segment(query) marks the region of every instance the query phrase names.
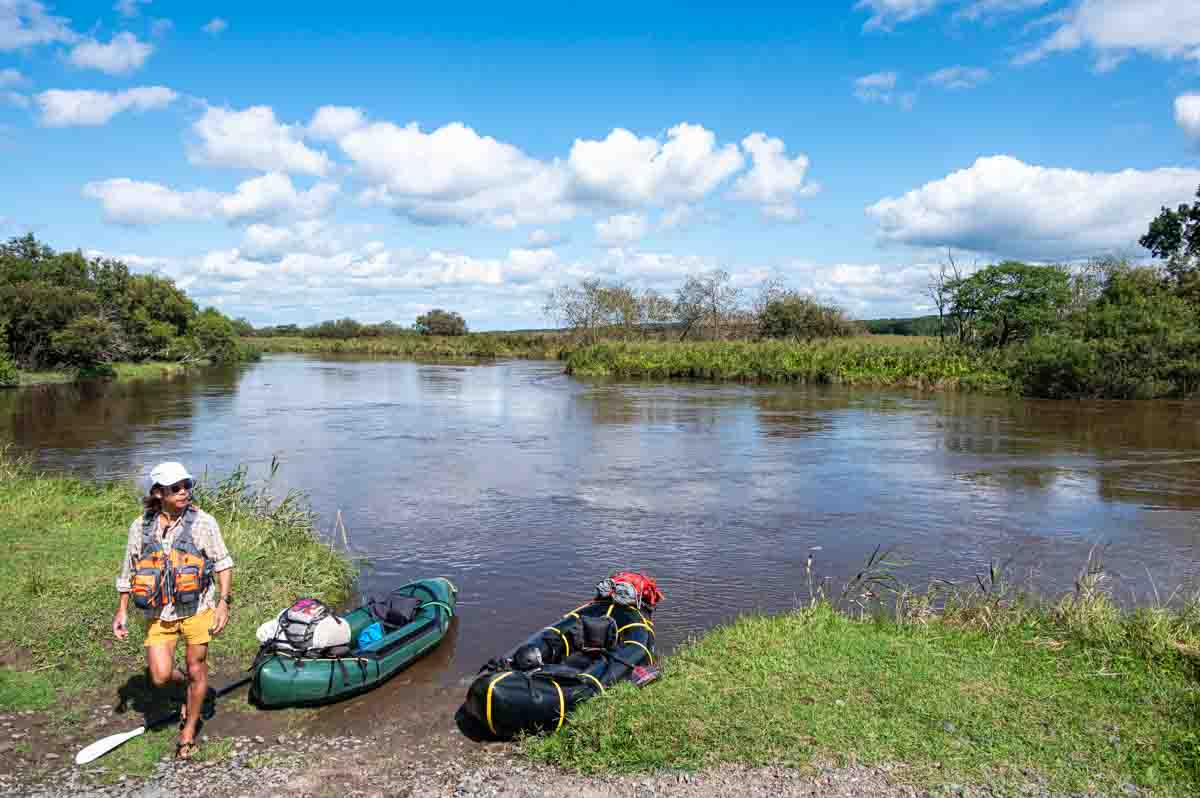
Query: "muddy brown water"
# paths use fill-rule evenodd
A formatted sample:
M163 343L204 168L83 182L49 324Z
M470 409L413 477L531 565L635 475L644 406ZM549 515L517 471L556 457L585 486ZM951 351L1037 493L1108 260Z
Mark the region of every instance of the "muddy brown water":
M237 370L212 370L164 381L35 387L0 393L0 439L32 453L39 467L108 479L141 475L160 459L180 459L196 472L224 473L242 462L261 480L274 457L282 463L273 490L306 490L327 531L340 509L353 547L373 560L361 581L368 595L420 576L447 575L461 587L457 628L439 652L356 705L368 717L429 692L453 695L481 663L584 600L597 580L616 568L638 568L656 575L667 596L656 622L665 649L741 612L787 610L806 597L805 561L812 554L816 575L840 586L881 543L904 560L898 576L916 586L935 578L970 581L994 560L1050 593L1067 589L1092 548L1099 546L1122 599L1141 602L1194 583L1200 568L1200 402L1047 402L998 397L800 386L622 382L569 378L555 362L510 361L473 365L279 355ZM327 709L331 719L348 714L341 705Z

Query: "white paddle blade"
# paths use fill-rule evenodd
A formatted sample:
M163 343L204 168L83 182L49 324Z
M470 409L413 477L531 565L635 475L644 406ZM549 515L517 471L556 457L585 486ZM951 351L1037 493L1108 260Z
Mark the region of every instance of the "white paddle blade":
M124 743L142 734L147 730L144 725L134 730L109 736L93 743L78 752L75 758L76 765L83 765L95 760Z

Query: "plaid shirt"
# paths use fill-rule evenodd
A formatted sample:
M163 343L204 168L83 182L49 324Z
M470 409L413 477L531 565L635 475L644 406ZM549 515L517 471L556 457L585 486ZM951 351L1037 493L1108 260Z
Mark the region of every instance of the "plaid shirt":
M213 562L213 574L232 568L233 562L222 538L218 524L212 516L197 508L197 515L191 530L193 542ZM119 593L131 592L131 580L134 567L141 556L144 516L138 516L129 527L126 554L120 573L116 580L116 588ZM168 550L183 527L182 515L163 531L160 516L154 527L163 550ZM200 598L198 613L215 607L217 583L216 578ZM178 620L173 603L158 610L146 610L146 618L158 618L164 621Z

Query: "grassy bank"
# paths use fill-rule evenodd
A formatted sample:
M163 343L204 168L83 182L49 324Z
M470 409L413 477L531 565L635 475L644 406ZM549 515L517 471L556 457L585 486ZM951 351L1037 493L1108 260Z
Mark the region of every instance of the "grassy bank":
M66 733L96 706L132 705L135 710L146 700L143 647L144 619L131 610L131 637L120 643L111 636L111 620L116 607L115 578L123 554L129 523L139 512L139 494L133 485L105 484L35 474L0 448L0 537L6 550L0 561L0 606L4 607L4 633L0 638L0 711L40 710ZM355 573L349 561L315 538L312 514L297 494L273 502L264 491L251 488L242 469L219 481L210 480L197 491L197 504L216 516L235 562L234 591L238 598L228 629L210 646L210 662L217 686L243 672L259 646L253 635L258 624L300 595L318 595L333 603L344 598ZM171 730L125 748L103 761L107 765L147 765L173 744ZM126 722L136 727L142 716L131 711Z
M775 341L602 343L578 348L567 356L567 373L583 376L609 376L639 379L693 378L714 380L814 382L819 383L1001 391L1010 389L1009 379L998 365L977 355L941 347L936 339L895 336L864 336L807 343Z
M414 334L392 337L367 337L343 339L304 337L258 337L242 340L254 345L264 352L358 354L384 357L466 359L489 358L524 358L557 359L567 343L567 337L551 334L470 333L462 336L426 336Z
M187 364L178 362L151 361L138 363L120 362L111 364L116 372L116 380L126 381L169 377L184 373L192 368L208 365L207 361ZM30 371L18 371L19 385L23 386L41 384L74 382L77 378L77 371L73 369L66 370Z
M1039 784L1058 792L1121 795L1133 784L1145 795L1195 795L1200 785L1200 607L1193 601L1183 611L1149 610L1123 614L1097 589L1094 573L1078 591L1052 607L980 593L932 615L928 599L902 601L903 612L863 617L838 611L826 600L785 615L747 617L712 631L667 659L664 678L640 692L627 685L583 706L561 733L525 742L530 757L588 771L691 768L723 762L807 764L822 760L899 764L897 780L933 787L967 783L991 783L999 794L1019 794L1024 785Z

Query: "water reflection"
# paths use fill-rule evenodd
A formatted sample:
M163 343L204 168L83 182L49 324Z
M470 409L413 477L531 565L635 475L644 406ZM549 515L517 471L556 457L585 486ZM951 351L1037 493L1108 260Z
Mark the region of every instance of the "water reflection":
M668 594L659 625L667 645L741 611L789 609L805 589L804 562L815 551L818 574L840 580L851 576L877 544L896 547L908 562L902 576L918 585L932 577L967 579L997 558L1051 590L1067 586L1093 546L1102 546L1124 589L1145 595L1151 575L1161 592L1196 575L1200 492L1200 410L1186 403L1045 403L997 397L847 390L825 387L631 383L569 380L557 363L508 362L474 365L278 356L248 368L135 385L63 386L0 393L0 436L33 453L41 466L106 476L136 473L146 464L167 457L221 472L245 462L259 475L273 456L284 461L277 489L305 489L325 519L341 510L354 545L374 561L363 581L366 591L383 590L415 575L445 574L460 584L461 633L444 666L447 685L574 603L610 568L637 567L657 574Z

